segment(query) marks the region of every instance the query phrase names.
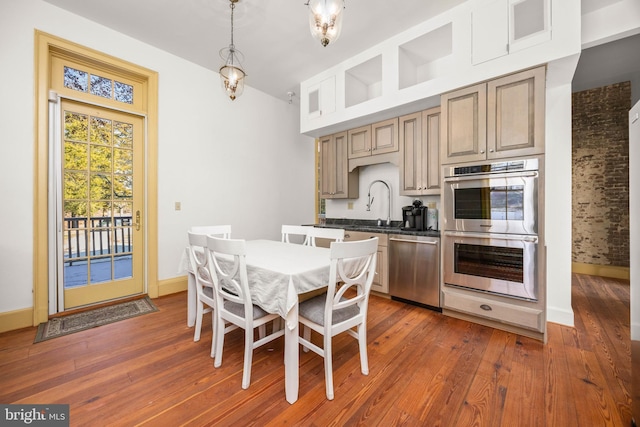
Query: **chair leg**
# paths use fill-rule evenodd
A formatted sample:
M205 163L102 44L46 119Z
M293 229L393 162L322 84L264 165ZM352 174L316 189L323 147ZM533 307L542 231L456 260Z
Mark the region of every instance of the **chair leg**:
M306 341L310 341L311 337L311 330L308 326L304 326L303 331L303 337ZM303 351L305 352L309 352L309 348L303 345Z
M253 337L254 332L253 328L247 327L245 330L245 345L244 364L243 371L242 388L247 389L250 384L251 369L252 365L253 345L254 342ZM264 325L261 326L264 327Z
M368 365L367 344L366 331L366 327L363 323L357 326L358 334L358 338L360 354L361 367L361 371L363 375L368 375L369 371Z
M211 358L214 358L216 353L216 339L217 335L216 331L217 325L217 318L215 309L212 309L211 313L212 315L212 332L211 351L211 355L210 353Z
M215 354L214 367L220 367L222 362L222 357L224 341L225 330L225 321L219 317L216 322L217 327L217 331L215 332L216 336Z
M326 395L328 400L333 400L334 398L333 380L332 367L332 340L330 334L326 333L324 336L324 346L323 350L324 356L325 378L326 388Z
M202 302L198 300L197 302L196 309L196 323L194 329L194 342L198 342L200 340L201 334L202 320L204 308Z

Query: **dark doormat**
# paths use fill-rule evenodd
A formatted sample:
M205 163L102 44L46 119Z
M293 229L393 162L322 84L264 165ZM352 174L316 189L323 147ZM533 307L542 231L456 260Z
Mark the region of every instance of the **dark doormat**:
M153 303L148 296L143 297L145 298L133 300L82 312L56 318L53 318L47 322L39 325L34 343L36 343L111 323L153 312L158 311L157 307Z

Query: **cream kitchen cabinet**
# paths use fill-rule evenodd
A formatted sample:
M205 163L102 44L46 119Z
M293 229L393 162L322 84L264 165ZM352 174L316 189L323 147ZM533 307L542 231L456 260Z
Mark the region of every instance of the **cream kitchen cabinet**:
M400 195L409 196L432 195L440 194L440 107L399 117L400 163L400 178L399 182L400 190Z
M372 287L372 290L383 293L388 294L389 290L388 279L388 234L382 233L371 233L347 230L345 233L345 241L366 240L374 237L378 237L378 248L376 268L376 273Z
M399 148L398 141L398 118L394 118L358 128L348 130L348 158L352 159L388 153L397 152Z
M326 199L351 198L357 198L359 193L359 173L358 168L349 173L348 167L347 146L347 132L342 132L320 138L320 172L321 180L320 185L321 193L321 197Z
M472 63L476 65L535 45L551 39L551 0L492 0L478 3L477 9L472 12Z
M441 162L445 164L526 156L544 153L545 72L545 67L540 67L447 93L441 96Z

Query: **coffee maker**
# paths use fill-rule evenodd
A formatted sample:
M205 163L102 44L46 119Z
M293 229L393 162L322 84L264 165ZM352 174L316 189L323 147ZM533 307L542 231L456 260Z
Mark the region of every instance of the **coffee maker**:
M416 199L411 206L404 206L402 209L403 226L400 228L404 230L421 231L427 230L427 207L423 205L422 201Z

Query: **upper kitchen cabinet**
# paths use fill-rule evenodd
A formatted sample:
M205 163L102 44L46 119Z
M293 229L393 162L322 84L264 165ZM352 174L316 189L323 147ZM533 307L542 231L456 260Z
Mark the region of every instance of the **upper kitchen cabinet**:
M492 0L492 1L480 3L472 13L472 64L478 64L524 49L551 39L551 0Z
M442 119L441 138L441 163L446 164L525 156L544 153L545 67L539 67L445 94L441 98Z
M440 107L430 109L400 117L399 122L400 156L400 194L406 196L436 195L440 193Z
M306 96L307 102L307 117L310 119L315 119L332 113L336 111L336 89L335 76L330 76L315 84L309 86Z
M398 118L393 118L388 120L357 128L348 131L348 158L353 159L395 152L399 150L398 139Z
M320 155L321 197L327 199L336 199L357 198L359 191L359 174L357 168L354 172L349 172L348 167L347 144L347 132L342 132L320 138Z

